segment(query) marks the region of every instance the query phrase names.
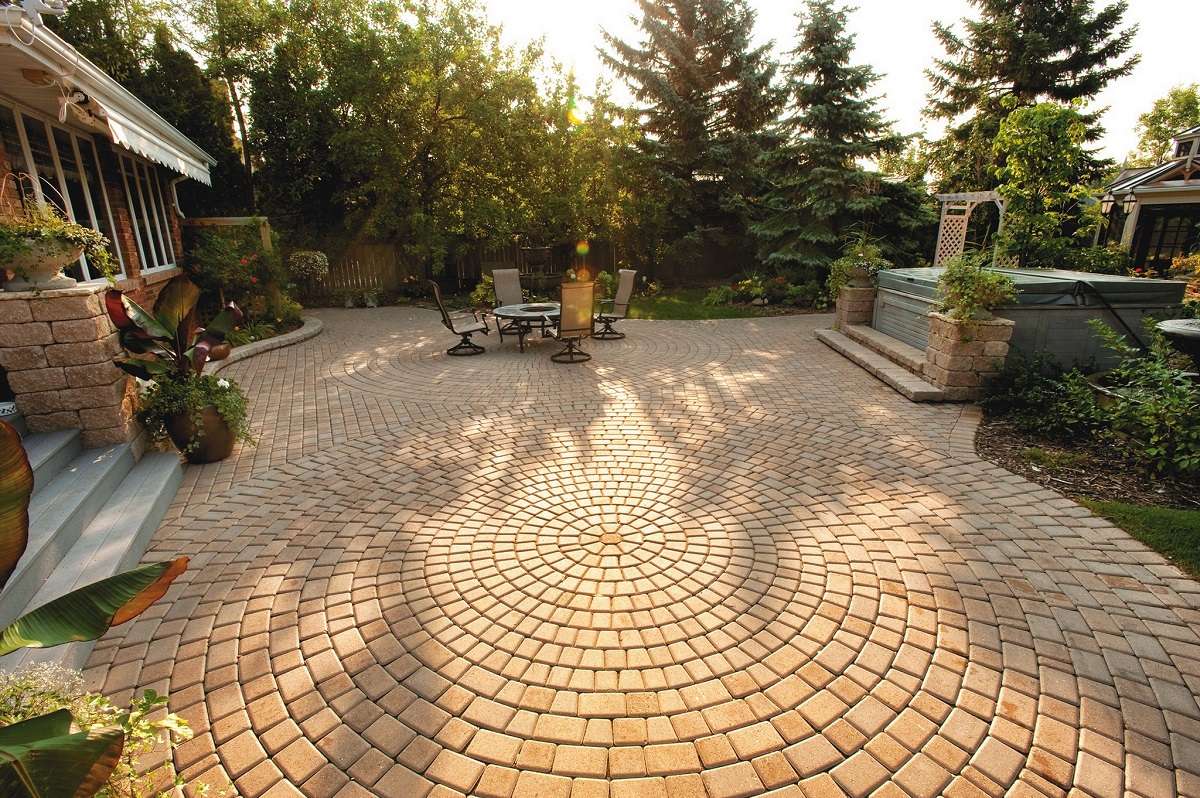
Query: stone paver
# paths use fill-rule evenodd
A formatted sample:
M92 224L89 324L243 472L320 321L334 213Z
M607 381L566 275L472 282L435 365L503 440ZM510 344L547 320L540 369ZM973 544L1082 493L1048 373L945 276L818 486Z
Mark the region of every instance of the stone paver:
M549 363L551 342L535 342L524 356L491 338L486 356L452 360L442 352L452 342L428 310L392 309L319 312L327 329L319 338L229 367L250 394L257 443L222 464L192 468L147 558L191 554L192 567L147 614L103 638L88 665L91 682L125 697L137 686L164 688L198 735L175 755L180 773L244 795L439 796L1061 795L1200 795L1200 601L1196 583L1083 507L976 458L970 445L976 419L969 408L913 405L818 342L813 333L829 316L697 322L627 322L625 341L589 343L594 360L574 368Z

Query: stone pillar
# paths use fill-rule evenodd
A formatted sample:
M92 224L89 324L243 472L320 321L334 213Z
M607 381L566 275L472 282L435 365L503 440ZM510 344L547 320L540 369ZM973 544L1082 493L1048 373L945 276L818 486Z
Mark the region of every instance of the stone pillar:
M840 329L847 325L868 325L872 322L876 292L876 287L862 287L842 286L836 299L836 310L835 329Z
M1014 321L1000 318L963 321L936 312L930 314L930 333L923 373L928 380L944 391L949 399L966 401L979 399L990 381L1003 369L1014 327Z
M89 284L61 290L37 292L0 292L0 365L5 369L19 410L32 432L81 428L83 446L90 447L133 441L141 431L134 419L136 392L132 379L113 365L113 358L121 352L118 336L103 307L102 294L106 286Z

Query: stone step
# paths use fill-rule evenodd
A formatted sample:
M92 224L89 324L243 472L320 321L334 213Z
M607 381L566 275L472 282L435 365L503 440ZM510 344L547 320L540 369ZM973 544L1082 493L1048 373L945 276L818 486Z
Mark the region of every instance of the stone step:
M107 501L134 465L133 451L128 444L84 450L65 465L31 500L29 509L30 530L27 548L0 596L0 626L8 624L20 614Z
M914 402L935 402L948 401L946 394L940 389L915 375L906 369L873 350L855 341L838 331L823 329L816 332L817 338L828 346L858 365Z
M852 340L867 347L906 369L921 378L925 360L925 351L865 325L845 325L838 331Z
M16 408L15 402L9 401L0 401L0 419L8 423L15 428L18 434L23 437L29 434L28 428L21 414Z
M80 429L71 429L50 432L29 434L24 437L22 442L34 472L34 490L35 494L50 483L56 475L82 452Z
M22 611L28 612L71 591L136 566L171 502L182 479L182 468L177 454L152 452L147 454L131 469L73 545ZM26 649L0 658L0 668L10 669L31 662L55 662L71 668L82 668L94 645L94 640L46 649Z

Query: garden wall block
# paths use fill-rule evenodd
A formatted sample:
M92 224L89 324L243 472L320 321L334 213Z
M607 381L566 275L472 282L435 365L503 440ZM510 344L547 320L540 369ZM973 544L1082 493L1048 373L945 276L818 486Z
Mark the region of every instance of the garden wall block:
M923 373L928 380L943 390L950 399L963 401L979 399L991 380L1003 369L1015 323L1006 319L960 321L939 313L930 313L930 333Z
M141 431L134 420L133 381L111 363L121 349L116 331L105 313L102 297L105 285L81 285L57 291L29 292L0 292L0 364L5 370L17 404L31 431L37 432L74 428L81 429L85 447L127 442L140 437Z
M868 325L872 322L876 291L875 287L859 287L843 286L839 291L836 301L836 312L835 329L839 329L847 325Z

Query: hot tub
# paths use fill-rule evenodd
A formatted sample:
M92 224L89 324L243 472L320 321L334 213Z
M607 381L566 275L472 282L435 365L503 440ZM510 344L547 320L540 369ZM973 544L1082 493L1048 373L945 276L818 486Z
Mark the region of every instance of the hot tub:
M1145 315L1169 313L1181 305L1186 285L1177 281L1134 278L1060 270L994 268L1012 278L1018 292L1016 301L995 310L995 315L1015 321L1010 351L1028 354L1042 351L1066 366L1077 365L1103 368L1113 364L1116 357L1104 347L1086 323L1093 318L1101 319L1128 338L1131 333L1140 340L1147 339L1142 320ZM879 331L921 349L927 348L929 332L928 313L937 309L937 281L944 269L930 267L880 271L872 326Z

